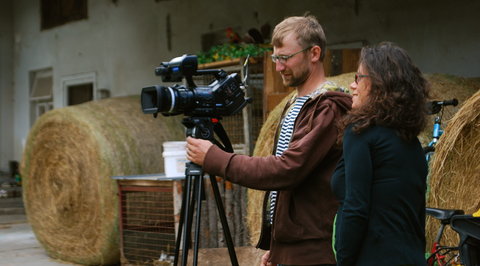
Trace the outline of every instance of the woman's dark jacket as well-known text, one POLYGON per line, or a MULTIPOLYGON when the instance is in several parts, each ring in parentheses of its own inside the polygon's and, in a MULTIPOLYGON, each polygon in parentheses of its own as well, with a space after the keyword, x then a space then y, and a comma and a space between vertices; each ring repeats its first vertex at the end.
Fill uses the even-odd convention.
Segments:
POLYGON ((349 126, 345 131, 343 141, 344 153, 332 179, 332 189, 340 202, 336 221, 335 238, 335 249, 337 253, 337 265, 425 265, 424 251, 425 247, 425 202, 427 167, 423 151, 418 139, 408 142, 401 139, 393 129, 379 126, 373 126, 358 134, 354 133, 349 126))

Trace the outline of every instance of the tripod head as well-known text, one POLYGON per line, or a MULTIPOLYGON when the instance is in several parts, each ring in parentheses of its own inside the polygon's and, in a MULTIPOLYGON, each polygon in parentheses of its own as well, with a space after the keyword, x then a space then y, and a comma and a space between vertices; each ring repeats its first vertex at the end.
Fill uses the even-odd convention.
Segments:
MULTIPOLYGON (((220 122, 220 118, 216 117, 186 117, 182 120, 182 124, 186 127, 186 136, 201 139, 208 140, 219 147, 223 150, 229 152, 233 152, 233 148, 231 143, 225 130, 220 122), (221 142, 217 141, 215 137, 215 133, 220 138, 221 142)), ((186 176, 203 176, 204 172, 202 167, 192 162, 187 162, 186 165, 186 171, 185 169, 186 176)))
POLYGON ((233 152, 233 148, 231 143, 225 130, 220 122, 221 118, 217 117, 186 117, 182 120, 182 124, 186 127, 186 136, 201 139, 208 140, 218 146, 223 150, 227 152, 233 152), (215 139, 215 134, 220 138, 221 143, 215 139))

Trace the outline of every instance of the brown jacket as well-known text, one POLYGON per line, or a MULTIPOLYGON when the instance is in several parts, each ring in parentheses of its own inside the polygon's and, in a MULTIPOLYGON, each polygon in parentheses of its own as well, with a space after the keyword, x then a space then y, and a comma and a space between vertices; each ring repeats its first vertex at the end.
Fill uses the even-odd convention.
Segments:
POLYGON ((224 177, 234 183, 251 188, 261 190, 279 190, 277 200, 272 235, 264 218, 262 231, 258 247, 271 250, 271 259, 273 263, 302 265, 315 264, 335 264, 331 243, 333 221, 338 205, 330 188, 330 178, 341 155, 341 149, 336 143, 338 132, 336 125, 337 120, 351 108, 351 97, 345 93, 337 92, 327 92, 312 99, 307 100, 296 119, 294 130, 289 146, 282 156, 254 157, 227 153, 214 145, 207 152, 204 165, 205 172, 224 177))

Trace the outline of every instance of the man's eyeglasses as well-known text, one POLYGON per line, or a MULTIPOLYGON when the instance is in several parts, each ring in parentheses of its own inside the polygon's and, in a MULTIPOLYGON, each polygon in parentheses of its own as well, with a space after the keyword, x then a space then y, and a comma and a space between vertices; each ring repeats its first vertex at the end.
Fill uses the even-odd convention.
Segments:
POLYGON ((355 79, 354 80, 357 85, 359 81, 359 80, 364 77, 369 77, 369 75, 360 74, 356 73, 355 75, 355 79))
POLYGON ((308 47, 302 50, 297 52, 290 55, 271 55, 271 58, 274 63, 278 63, 279 62, 283 64, 287 62, 287 60, 298 54, 307 50, 311 48, 312 47, 308 47))

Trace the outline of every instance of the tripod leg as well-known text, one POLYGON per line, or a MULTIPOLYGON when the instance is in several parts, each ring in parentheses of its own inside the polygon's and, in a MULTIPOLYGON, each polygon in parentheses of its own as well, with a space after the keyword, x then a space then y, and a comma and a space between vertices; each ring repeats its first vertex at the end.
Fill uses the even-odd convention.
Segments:
POLYGON ((174 264, 172 265, 177 266, 178 264, 179 256, 180 246, 182 235, 183 226, 184 226, 185 215, 186 195, 187 195, 186 182, 183 187, 182 205, 181 206, 180 216, 177 234, 176 241, 176 245, 174 257, 174 264))
POLYGON ((190 213, 191 213, 190 209, 191 209, 190 203, 191 199, 190 200, 192 185, 192 176, 187 175, 186 178, 186 190, 182 193, 185 193, 184 201, 185 202, 181 204, 185 204, 184 216, 186 220, 184 223, 182 238, 183 245, 182 248, 182 265, 185 266, 187 265, 188 252, 189 242, 189 236, 191 228, 191 218, 190 213))
POLYGON ((192 191, 190 201, 189 217, 187 222, 188 230, 189 234, 187 239, 189 244, 188 246, 190 249, 191 245, 192 241, 191 242, 192 230, 192 226, 194 218, 196 196, 198 192, 197 191, 198 184, 197 186, 198 178, 194 175, 193 174, 191 178, 193 179, 191 184, 192 188, 191 189, 192 191))
POLYGON ((202 198, 202 194, 204 190, 203 188, 204 186, 203 177, 201 176, 197 176, 195 181, 196 183, 197 200, 196 217, 195 231, 194 248, 194 256, 193 265, 196 266, 198 261, 199 238, 200 232, 201 212, 202 198))
POLYGON ((238 262, 234 248, 234 247, 230 231, 228 225, 225 213, 224 208, 217 183, 215 179, 215 176, 209 174, 210 178, 212 187, 214 194, 217 207, 219 213, 219 217, 221 221, 227 246, 229 253, 232 265, 235 266, 239 266, 238 262))

